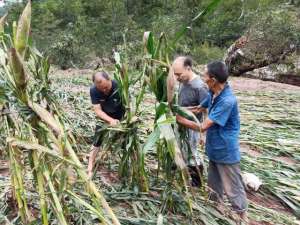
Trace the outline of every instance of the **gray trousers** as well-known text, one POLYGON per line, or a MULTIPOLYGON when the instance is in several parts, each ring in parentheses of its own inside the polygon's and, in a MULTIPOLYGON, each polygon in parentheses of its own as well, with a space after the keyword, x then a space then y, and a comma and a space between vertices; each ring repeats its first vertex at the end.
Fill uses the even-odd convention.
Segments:
POLYGON ((190 154, 188 153, 184 153, 185 155, 185 159, 187 159, 187 164, 191 166, 203 165, 203 161, 201 157, 199 149, 200 137, 200 132, 195 131, 191 129, 188 129, 189 144, 192 152, 190 154))
POLYGON ((237 212, 244 212, 247 208, 247 201, 245 189, 242 180, 240 167, 240 163, 232 164, 221 164, 210 161, 208 171, 208 186, 211 190, 210 199, 214 201, 223 202, 223 197, 224 191, 232 207, 232 209, 237 212))

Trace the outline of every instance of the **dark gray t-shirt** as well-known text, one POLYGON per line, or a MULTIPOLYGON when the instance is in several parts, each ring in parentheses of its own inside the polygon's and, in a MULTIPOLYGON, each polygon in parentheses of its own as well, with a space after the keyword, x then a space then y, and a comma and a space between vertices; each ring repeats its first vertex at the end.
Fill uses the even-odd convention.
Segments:
MULTIPOLYGON (((207 87, 204 82, 203 82, 199 76, 197 76, 192 80, 187 83, 181 83, 179 88, 178 103, 181 106, 186 107, 191 106, 195 106, 199 105, 206 99, 208 95, 208 91, 207 87)), ((202 113, 200 113, 195 116, 199 119, 200 122, 202 119, 202 113)))
POLYGON ((121 101, 121 98, 118 92, 118 86, 116 81, 112 79, 112 89, 109 95, 105 95, 104 93, 100 91, 93 85, 90 89, 90 94, 91 100, 93 105, 98 104, 100 104, 103 111, 112 118, 120 120, 124 115, 125 111, 121 101))

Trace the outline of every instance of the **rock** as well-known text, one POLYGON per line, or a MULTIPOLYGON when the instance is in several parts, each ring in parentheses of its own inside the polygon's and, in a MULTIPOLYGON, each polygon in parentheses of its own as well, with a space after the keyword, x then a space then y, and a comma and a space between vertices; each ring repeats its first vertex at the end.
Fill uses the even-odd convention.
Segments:
POLYGON ((267 81, 272 81, 282 83, 290 84, 298 86, 300 86, 300 56, 297 57, 299 58, 295 58, 292 62, 287 62, 285 61, 279 64, 272 64, 268 66, 257 69, 254 70, 245 74, 245 76, 253 78, 256 78, 267 81))

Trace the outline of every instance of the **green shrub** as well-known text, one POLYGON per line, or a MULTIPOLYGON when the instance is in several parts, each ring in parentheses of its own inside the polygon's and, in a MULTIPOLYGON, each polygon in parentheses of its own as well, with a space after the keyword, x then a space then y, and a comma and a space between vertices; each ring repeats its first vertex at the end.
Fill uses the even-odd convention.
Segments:
POLYGON ((80 65, 84 60, 84 55, 82 51, 80 51, 79 43, 77 39, 71 34, 62 34, 58 39, 58 41, 52 44, 49 49, 50 58, 51 62, 55 64, 60 66, 62 69, 66 69, 72 67, 77 64, 78 65, 80 65))
POLYGON ((219 60, 223 58, 225 50, 216 46, 211 45, 207 42, 204 42, 204 43, 198 46, 194 47, 194 49, 192 49, 191 54, 194 58, 197 63, 202 64, 206 64, 211 61, 215 60, 219 60))

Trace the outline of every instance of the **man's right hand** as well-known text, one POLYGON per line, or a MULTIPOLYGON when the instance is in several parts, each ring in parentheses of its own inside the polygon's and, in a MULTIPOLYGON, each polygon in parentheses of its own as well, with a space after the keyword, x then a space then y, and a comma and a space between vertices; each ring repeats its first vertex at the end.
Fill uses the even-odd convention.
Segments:
POLYGON ((118 125, 120 121, 116 119, 114 119, 110 121, 109 124, 111 126, 117 126, 118 125))

